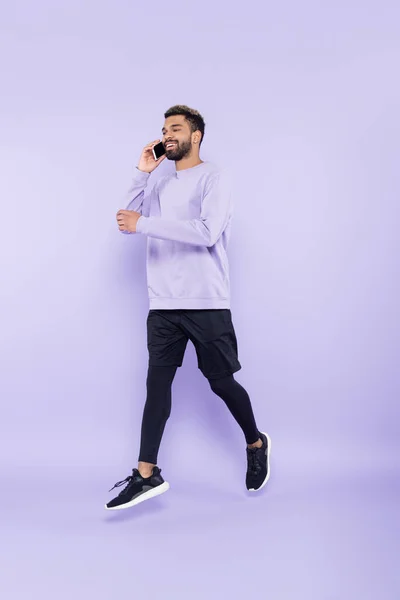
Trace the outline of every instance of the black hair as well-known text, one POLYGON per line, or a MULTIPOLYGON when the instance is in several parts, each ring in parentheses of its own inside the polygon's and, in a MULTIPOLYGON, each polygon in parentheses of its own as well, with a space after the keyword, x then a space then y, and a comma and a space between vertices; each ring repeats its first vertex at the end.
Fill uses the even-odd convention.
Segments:
POLYGON ((205 128, 205 123, 203 118, 201 114, 196 110, 189 107, 185 105, 175 105, 167 110, 164 115, 165 119, 166 118, 177 115, 182 115, 189 123, 192 133, 196 131, 201 131, 201 136, 200 145, 202 144, 204 136, 205 128))

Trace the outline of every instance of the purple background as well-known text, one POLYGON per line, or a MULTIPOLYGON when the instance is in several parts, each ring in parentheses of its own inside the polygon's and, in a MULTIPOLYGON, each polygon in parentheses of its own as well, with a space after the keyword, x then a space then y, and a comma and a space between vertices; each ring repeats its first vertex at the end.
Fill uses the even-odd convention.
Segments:
POLYGON ((36 1, 3 5, 0 23, 1 94, 0 98, 1 296, 1 419, 0 423, 1 513, 1 596, 11 599, 148 597, 200 600, 253 597, 281 600, 398 600, 400 596, 399 543, 399 260, 400 8, 396 1, 292 1, 234 6, 230 3, 36 1), (158 461, 172 487, 168 494, 121 514, 107 514, 103 507, 114 482, 127 476, 136 463, 147 366, 146 321, 148 306, 145 267, 145 237, 120 235, 114 214, 125 205, 131 174, 144 144, 160 135, 164 110, 176 102, 198 107, 208 123, 202 158, 233 166, 236 183, 236 211, 230 251, 233 316, 243 368, 236 377, 250 393, 260 428, 269 432, 273 442, 272 479, 263 493, 248 498, 244 486, 245 458, 243 434, 199 371, 191 344, 173 385, 173 407, 158 461))

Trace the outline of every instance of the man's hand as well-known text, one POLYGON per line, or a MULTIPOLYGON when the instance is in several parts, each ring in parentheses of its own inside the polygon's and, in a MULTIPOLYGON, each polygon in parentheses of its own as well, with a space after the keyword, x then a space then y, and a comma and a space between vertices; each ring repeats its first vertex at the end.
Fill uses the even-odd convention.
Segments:
POLYGON ((126 231, 132 233, 136 233, 136 226, 141 214, 137 212, 128 210, 119 210, 116 216, 120 232, 121 231, 126 231))
POLYGON ((138 169, 143 172, 150 173, 156 169, 159 165, 166 157, 166 155, 164 155, 157 160, 154 159, 153 148, 156 144, 160 142, 160 140, 155 140, 147 145, 143 150, 139 160, 138 169))

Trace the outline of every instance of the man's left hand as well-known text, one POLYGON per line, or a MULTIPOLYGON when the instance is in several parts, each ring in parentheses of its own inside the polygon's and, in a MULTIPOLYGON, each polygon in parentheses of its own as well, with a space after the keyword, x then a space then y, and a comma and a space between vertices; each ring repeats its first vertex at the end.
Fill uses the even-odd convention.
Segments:
POLYGON ((136 226, 141 214, 137 212, 129 210, 119 210, 117 214, 117 220, 120 231, 125 231, 133 233, 137 232, 136 231, 136 226))

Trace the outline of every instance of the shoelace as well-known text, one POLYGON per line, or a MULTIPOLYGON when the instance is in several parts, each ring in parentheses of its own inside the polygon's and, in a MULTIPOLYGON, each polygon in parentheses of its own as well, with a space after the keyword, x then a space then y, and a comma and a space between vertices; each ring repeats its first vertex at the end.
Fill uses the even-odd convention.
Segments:
POLYGON ((252 474, 257 475, 261 468, 260 462, 259 462, 257 454, 257 448, 253 449, 248 449, 248 453, 247 457, 248 461, 248 469, 252 474))
POLYGON ((110 492, 114 489, 118 487, 120 487, 126 483, 129 484, 122 490, 121 490, 120 494, 124 493, 125 490, 137 474, 134 470, 133 473, 133 474, 129 476, 125 479, 116 483, 109 491, 110 492))

